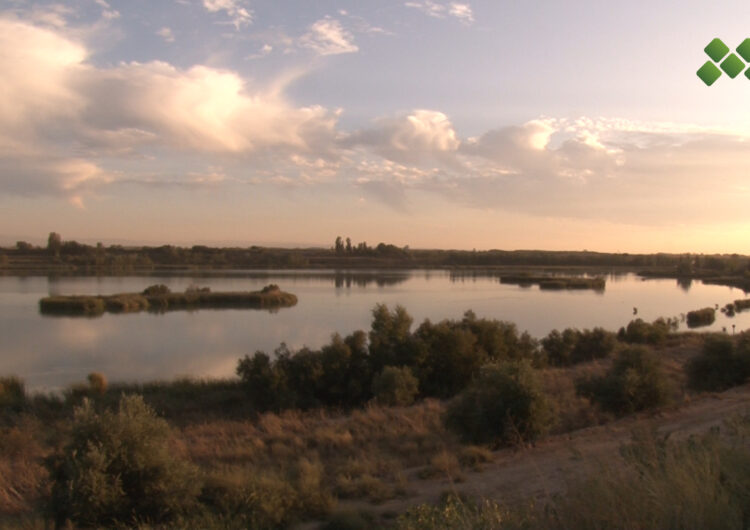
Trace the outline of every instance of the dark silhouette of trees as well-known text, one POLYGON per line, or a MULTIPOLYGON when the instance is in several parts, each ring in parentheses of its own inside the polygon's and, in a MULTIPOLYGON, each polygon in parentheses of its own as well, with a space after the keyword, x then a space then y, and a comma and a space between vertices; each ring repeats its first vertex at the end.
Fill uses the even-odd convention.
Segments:
POLYGON ((62 247, 62 239, 59 233, 54 232, 50 232, 48 238, 47 248, 49 252, 55 255, 59 255, 60 251, 62 247))

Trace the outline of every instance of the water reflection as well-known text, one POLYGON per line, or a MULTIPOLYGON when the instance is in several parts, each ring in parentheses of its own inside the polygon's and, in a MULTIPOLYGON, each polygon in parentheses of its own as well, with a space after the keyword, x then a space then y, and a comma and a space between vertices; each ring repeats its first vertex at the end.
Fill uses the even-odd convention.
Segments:
POLYGON ((679 278, 675 281, 677 281, 677 285, 686 292, 688 292, 689 291, 691 287, 693 282, 692 278, 679 278))

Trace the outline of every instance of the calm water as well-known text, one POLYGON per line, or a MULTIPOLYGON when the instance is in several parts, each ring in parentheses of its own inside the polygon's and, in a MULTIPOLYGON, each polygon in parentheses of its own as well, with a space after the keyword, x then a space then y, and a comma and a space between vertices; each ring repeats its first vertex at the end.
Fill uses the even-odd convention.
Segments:
MULTIPOLYGON (((503 284, 491 277, 455 276, 443 271, 392 272, 275 271, 260 273, 194 277, 81 277, 59 278, 33 277, 0 277, 0 374, 21 375, 31 389, 57 389, 84 379, 90 371, 101 371, 111 380, 143 381, 187 376, 232 376, 239 357, 257 350, 273 351, 283 340, 291 347, 320 347, 335 332, 345 334, 357 329, 369 329, 370 311, 376 303, 405 306, 417 324, 424 319, 458 318, 470 308, 479 316, 512 321, 539 339, 554 328, 603 326, 614 331, 633 318, 633 308, 638 307, 638 316, 650 321, 660 316, 677 316, 697 308, 724 304, 746 296, 741 290, 693 282, 689 288, 679 286, 675 280, 642 280, 634 275, 608 276, 606 291, 549 291, 503 284), (205 310, 159 314, 144 313, 116 315, 108 314, 95 318, 41 316, 38 311, 38 299, 51 294, 105 294, 140 291, 152 283, 164 283, 177 292, 192 284, 210 287, 213 291, 256 290, 271 282, 300 297, 297 306, 273 312, 254 310, 205 310)), ((750 327, 750 311, 730 319, 717 311, 717 322, 708 329, 744 330, 750 327)))

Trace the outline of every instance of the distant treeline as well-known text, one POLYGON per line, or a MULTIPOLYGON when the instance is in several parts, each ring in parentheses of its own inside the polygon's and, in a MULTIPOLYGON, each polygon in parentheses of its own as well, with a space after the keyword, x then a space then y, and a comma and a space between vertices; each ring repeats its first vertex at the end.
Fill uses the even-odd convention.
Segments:
POLYGON ((532 267, 619 268, 641 273, 646 276, 702 279, 709 282, 731 285, 750 290, 750 257, 736 254, 709 255, 699 254, 650 254, 606 253, 587 251, 497 250, 475 251, 414 249, 383 243, 371 246, 365 242, 353 243, 350 238, 337 237, 331 247, 286 249, 254 246, 217 248, 200 245, 181 247, 172 245, 131 247, 81 244, 75 241, 63 241, 58 233, 49 234, 47 247, 39 247, 20 240, 13 248, 0 248, 0 270, 7 274, 46 274, 53 273, 86 274, 108 274, 162 272, 202 269, 234 269, 355 268, 456 268, 532 267))

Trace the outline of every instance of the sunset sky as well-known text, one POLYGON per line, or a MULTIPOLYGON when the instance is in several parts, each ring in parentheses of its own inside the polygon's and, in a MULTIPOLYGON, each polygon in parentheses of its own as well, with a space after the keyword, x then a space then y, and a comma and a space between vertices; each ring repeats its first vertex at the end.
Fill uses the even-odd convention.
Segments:
POLYGON ((71 0, 54 3, 0 0, 0 245, 26 239, 40 244, 53 229, 69 240, 160 244, 331 245, 337 234, 374 245, 381 241, 418 248, 582 249, 629 252, 750 252, 750 81, 743 74, 705 86, 694 73, 708 59, 702 49, 716 36, 734 48, 750 35, 749 2, 671 1, 667 2, 360 0, 71 0))

